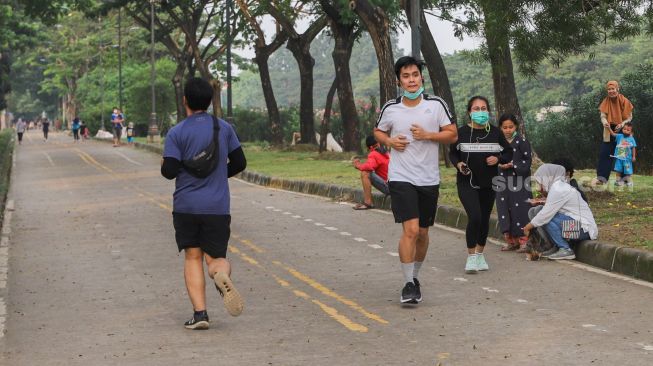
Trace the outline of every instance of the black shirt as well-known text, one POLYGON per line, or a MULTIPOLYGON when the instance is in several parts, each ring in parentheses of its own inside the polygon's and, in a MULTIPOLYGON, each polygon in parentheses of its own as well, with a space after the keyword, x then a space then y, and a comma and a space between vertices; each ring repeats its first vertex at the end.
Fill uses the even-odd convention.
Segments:
MULTIPOLYGON (((458 139, 456 143, 451 145, 449 155, 451 162, 456 166, 460 161, 465 162, 471 171, 471 183, 482 188, 488 188, 492 187, 492 179, 498 175, 498 165, 499 164, 504 164, 512 160, 513 149, 507 141, 500 130, 496 127, 491 125, 490 130, 480 129, 474 129, 467 124, 458 128, 458 139), (500 152, 460 152, 459 147, 462 143, 481 144, 497 144, 504 149, 500 152), (497 165, 488 166, 486 160, 490 156, 495 156, 499 158, 499 161, 497 165)), ((457 184, 464 183, 470 184, 470 175, 464 175, 458 171, 457 176, 457 184)))

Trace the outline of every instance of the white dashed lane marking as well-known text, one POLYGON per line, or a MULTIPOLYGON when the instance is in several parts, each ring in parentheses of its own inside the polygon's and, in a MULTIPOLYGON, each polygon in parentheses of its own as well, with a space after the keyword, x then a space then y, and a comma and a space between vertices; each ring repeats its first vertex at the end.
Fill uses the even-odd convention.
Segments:
POLYGON ((387 252, 387 254, 392 255, 390 256, 398 257, 399 255, 398 253, 394 252, 387 252))
POLYGON ((464 282, 468 282, 468 280, 464 278, 460 277, 456 277, 452 279, 455 281, 464 282))
POLYGON ((383 248, 383 247, 377 244, 368 244, 368 246, 375 249, 379 249, 383 248))
POLYGON ((355 237, 357 238, 352 239, 358 242, 367 242, 367 240, 363 238, 359 237, 355 237))
POLYGON ((493 293, 498 293, 499 291, 500 290, 490 288, 488 287, 482 287, 482 289, 488 292, 493 293))
POLYGON ((351 236, 352 234, 348 232, 340 232, 340 235, 347 236, 351 236))
POLYGON ((339 229, 335 227, 326 226, 328 227, 323 227, 327 230, 332 231, 336 231, 339 229))
POLYGON ((299 215, 294 215, 291 217, 297 219, 303 217, 299 215))
POLYGON ((326 224, 318 222, 315 222, 314 225, 319 226, 325 226, 326 224))

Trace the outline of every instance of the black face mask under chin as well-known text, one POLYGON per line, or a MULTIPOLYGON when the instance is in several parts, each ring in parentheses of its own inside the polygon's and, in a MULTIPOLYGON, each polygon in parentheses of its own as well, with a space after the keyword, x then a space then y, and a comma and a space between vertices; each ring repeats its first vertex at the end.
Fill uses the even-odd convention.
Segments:
POLYGON ((380 146, 375 149, 375 150, 380 153, 383 154, 387 153, 387 150, 385 146, 380 146))

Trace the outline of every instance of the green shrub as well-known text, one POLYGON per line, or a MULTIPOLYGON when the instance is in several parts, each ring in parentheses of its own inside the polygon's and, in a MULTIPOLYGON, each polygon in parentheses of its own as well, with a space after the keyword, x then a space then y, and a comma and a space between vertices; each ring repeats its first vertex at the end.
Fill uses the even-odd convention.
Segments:
POLYGON ((14 141, 14 129, 9 128, 0 131, 0 228, 1 228, 7 194, 8 193, 10 178, 10 174, 14 141))

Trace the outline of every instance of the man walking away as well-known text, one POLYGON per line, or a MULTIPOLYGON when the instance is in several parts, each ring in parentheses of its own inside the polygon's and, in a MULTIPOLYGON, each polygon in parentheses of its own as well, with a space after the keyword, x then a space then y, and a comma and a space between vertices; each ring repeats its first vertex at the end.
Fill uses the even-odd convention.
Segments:
POLYGON ((223 298, 226 309, 233 317, 241 314, 244 304, 231 279, 231 266, 226 257, 228 242, 230 235, 230 196, 228 178, 244 170, 246 166, 246 160, 238 139, 232 127, 223 120, 218 119, 219 129, 218 143, 216 147, 218 160, 216 168, 205 178, 199 178, 191 174, 185 162, 196 156, 214 142, 214 117, 206 112, 212 100, 213 90, 208 82, 199 78, 192 78, 185 84, 183 101, 188 117, 172 128, 166 136, 161 169, 162 175, 168 179, 176 179, 173 206, 173 221, 178 249, 185 251, 184 274, 186 286, 194 311, 193 317, 184 324, 187 329, 209 329, 209 319, 206 308, 203 260, 206 261, 209 277, 214 280, 217 290, 223 298))

